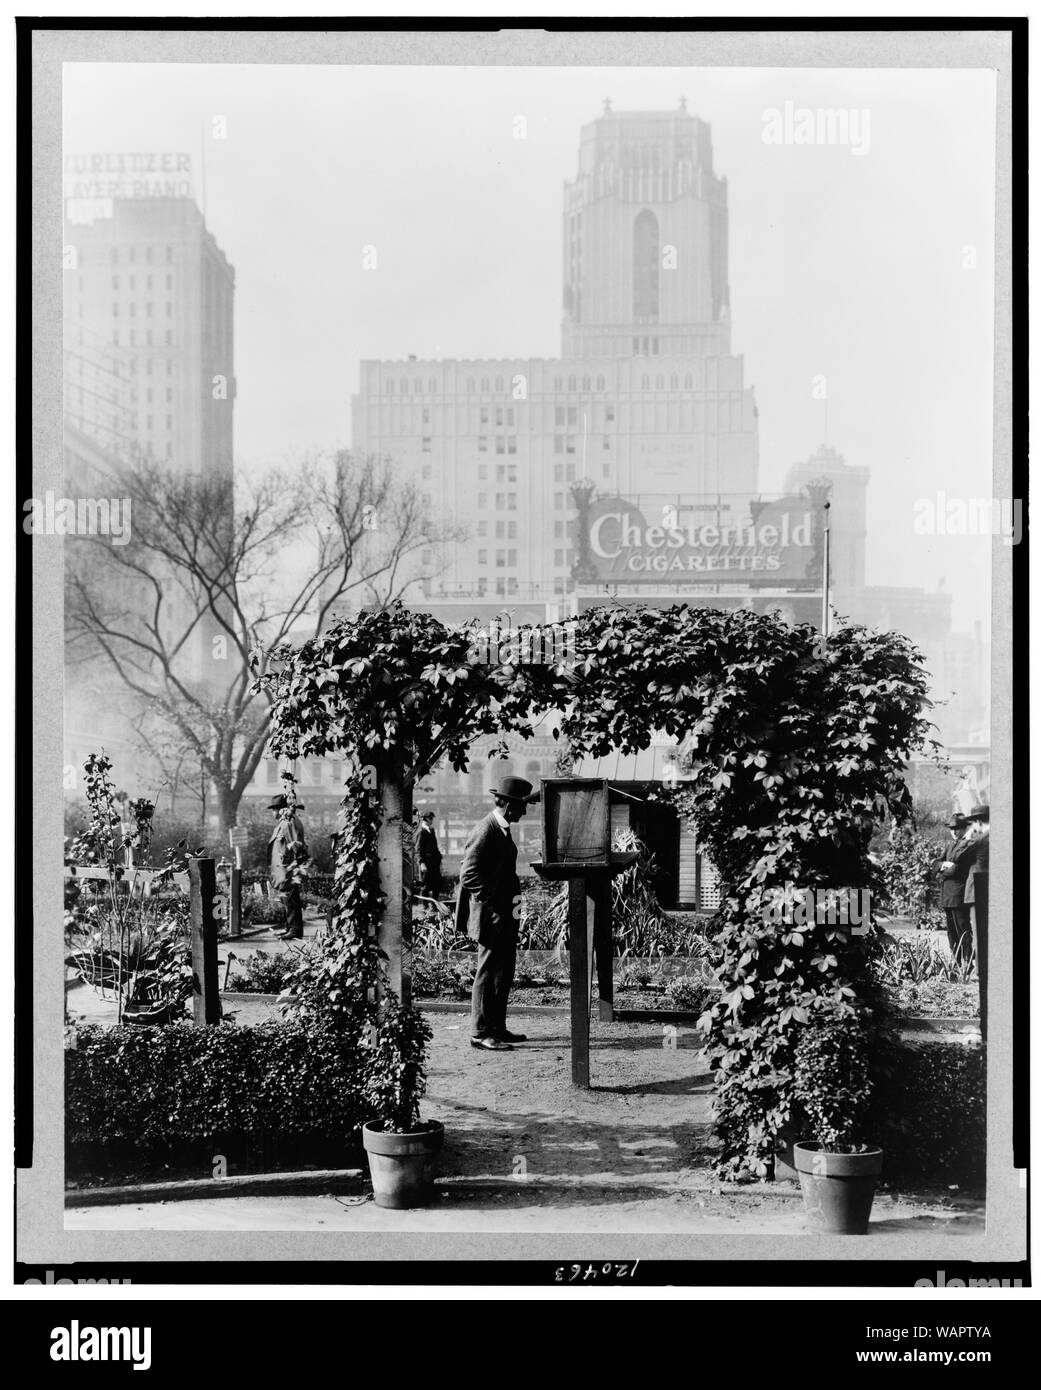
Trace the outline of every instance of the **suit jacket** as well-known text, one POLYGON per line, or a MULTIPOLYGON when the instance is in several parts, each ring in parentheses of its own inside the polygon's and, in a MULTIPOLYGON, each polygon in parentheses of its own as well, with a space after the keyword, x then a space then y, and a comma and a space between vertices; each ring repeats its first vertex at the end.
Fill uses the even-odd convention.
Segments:
POLYGON ((520 886, 516 870, 517 848, 511 837, 506 834, 493 814, 488 814, 472 831, 465 848, 460 875, 460 885, 456 914, 456 928, 487 947, 506 945, 516 938, 517 923, 515 908, 519 902, 520 886))
POLYGON ((979 841, 970 841, 963 834, 944 855, 944 861, 950 861, 954 866, 948 870, 940 870, 940 904, 941 909, 964 906, 965 900, 965 884, 976 857, 979 841))
POLYGON ((979 885, 982 899, 985 903, 989 871, 989 829, 976 840, 977 850, 971 871, 967 878, 964 899, 965 903, 974 905, 977 900, 976 890, 979 885))
POLYGON ((434 868, 439 871, 442 860, 442 855, 437 843, 436 835, 433 829, 424 824, 419 827, 417 842, 417 856, 420 863, 434 868))
POLYGON ((296 816, 287 818, 280 816, 276 824, 268 846, 269 875, 272 888, 279 890, 290 887, 293 881, 289 872, 290 868, 307 860, 308 852, 301 823, 296 816))

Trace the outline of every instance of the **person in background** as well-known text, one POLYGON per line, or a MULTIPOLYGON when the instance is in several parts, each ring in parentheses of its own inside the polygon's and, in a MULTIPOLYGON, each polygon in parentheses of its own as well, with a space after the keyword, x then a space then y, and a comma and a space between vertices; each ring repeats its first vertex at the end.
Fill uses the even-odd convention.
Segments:
POLYGON ((279 940, 298 940, 303 938, 303 921, 300 883, 301 869, 309 857, 302 825, 296 812, 304 808, 299 804, 291 811, 286 794, 280 794, 269 803, 267 808, 275 813, 275 824, 268 846, 269 877, 272 889, 279 893, 285 912, 286 925, 284 931, 276 934, 279 940))
POLYGON ((471 1008, 471 1047, 488 1050, 511 1050, 512 1044, 526 1041, 525 1035, 511 1033, 506 1026, 507 1005, 516 963, 520 886, 516 870, 517 850, 510 827, 525 815, 529 804, 540 800, 531 783, 516 777, 503 777, 499 786, 492 789, 495 804, 491 813, 477 824, 466 844, 461 870, 455 929, 477 940, 479 945, 471 1008))
POLYGON ((977 843, 968 833, 970 823, 967 817, 956 812, 948 823, 953 842, 939 866, 940 886, 940 906, 946 917, 948 938, 953 960, 964 962, 970 961, 972 950, 972 935, 970 910, 965 904, 965 884, 975 858, 977 843))
POLYGON ((972 834, 976 849, 973 865, 967 879, 964 900, 972 915, 974 931, 976 960, 979 991, 981 1036, 985 1039, 987 1032, 987 976, 988 954, 989 868, 989 805, 984 804, 969 813, 972 834))
POLYGON ((438 845, 435 827, 435 817, 433 811, 426 811, 420 817, 417 835, 417 859, 420 881, 426 895, 436 898, 442 890, 441 875, 442 856, 438 845))

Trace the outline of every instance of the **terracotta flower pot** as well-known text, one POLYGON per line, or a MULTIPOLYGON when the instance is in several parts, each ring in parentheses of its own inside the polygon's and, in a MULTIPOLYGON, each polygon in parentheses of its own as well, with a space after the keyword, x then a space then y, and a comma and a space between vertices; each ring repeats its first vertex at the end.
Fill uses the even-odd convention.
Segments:
POLYGON ((444 1126, 438 1121, 425 1122, 419 1130, 403 1133, 385 1132, 382 1119, 365 1123, 362 1130, 363 1142, 368 1158, 376 1206, 406 1210, 427 1205, 433 1197, 435 1162, 444 1141, 444 1126))
POLYGON ((878 1176, 882 1168, 883 1150, 874 1146, 861 1153, 845 1154, 829 1152, 813 1141, 794 1145, 795 1166, 798 1171, 806 1215, 811 1224, 822 1231, 844 1234, 866 1234, 878 1176))

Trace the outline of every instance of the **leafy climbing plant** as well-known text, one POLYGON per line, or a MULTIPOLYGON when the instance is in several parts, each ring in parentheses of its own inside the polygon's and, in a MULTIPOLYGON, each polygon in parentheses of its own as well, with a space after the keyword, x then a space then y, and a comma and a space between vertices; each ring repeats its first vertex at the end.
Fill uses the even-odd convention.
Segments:
MULTIPOLYGON (((557 666, 474 663, 471 633, 397 606, 343 620, 298 649, 272 652, 261 678, 271 689, 275 752, 293 758, 345 752, 352 761, 343 799, 346 829, 338 845, 335 921, 322 955, 302 970, 294 988, 298 1007, 359 1022, 387 1068, 422 1089, 422 1058, 411 1045, 425 1024, 380 987, 382 967, 375 934, 382 903, 376 847, 379 779, 393 774, 410 783, 443 762, 465 772, 469 745, 480 734, 526 733, 550 709, 561 713, 556 729, 570 757, 638 752, 660 733, 675 736, 689 750, 687 779, 667 792, 707 847, 722 879, 721 995, 700 1021, 715 1076, 721 1171, 732 1176, 765 1175, 794 1111, 793 1050, 799 1032, 824 1005, 870 1021, 884 1006, 874 966, 880 944, 873 925, 779 920, 771 908, 791 890, 876 889, 878 872, 867 850, 880 819, 906 820, 912 807, 904 773, 907 756, 928 746, 927 681, 918 650, 904 637, 848 625, 823 644, 816 629, 744 610, 599 608, 576 620, 573 658, 557 666)), ((395 1103, 398 1121, 409 1119, 412 1097, 401 1090, 395 1103)))

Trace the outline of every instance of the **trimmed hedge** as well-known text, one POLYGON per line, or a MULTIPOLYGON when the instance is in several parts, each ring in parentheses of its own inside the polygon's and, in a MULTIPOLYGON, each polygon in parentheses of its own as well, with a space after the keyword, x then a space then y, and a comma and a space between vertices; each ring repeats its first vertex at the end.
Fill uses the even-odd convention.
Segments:
POLYGON ((346 1142, 352 1131, 373 1114, 365 1101, 357 1048, 343 1032, 279 1020, 250 1027, 226 1024, 204 1027, 178 1023, 159 1027, 79 1028, 66 1052, 66 1138, 71 1151, 104 1150, 109 1147, 179 1152, 200 1141, 297 1143, 333 1139, 346 1142))
POLYGON ((883 1178, 890 1182, 943 1183, 978 1188, 985 1179, 986 1141, 986 1050, 977 1042, 937 1042, 924 1040, 900 1043, 894 1076, 878 1085, 872 1104, 874 1118, 873 1137, 884 1148, 883 1178))

